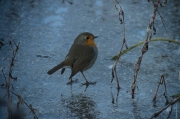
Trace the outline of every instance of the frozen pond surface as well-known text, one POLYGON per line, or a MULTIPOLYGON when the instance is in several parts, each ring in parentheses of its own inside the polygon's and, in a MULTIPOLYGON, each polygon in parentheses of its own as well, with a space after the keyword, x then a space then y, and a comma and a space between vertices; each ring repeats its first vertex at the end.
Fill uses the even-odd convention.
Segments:
MULTIPOLYGON (((0 40, 4 39, 4 45, 0 50, 0 58, 2 59, 7 56, 11 56, 10 48, 8 44, 9 36, 11 36, 16 42, 20 42, 20 46, 13 71, 13 75, 18 77, 17 82, 12 81, 14 88, 14 92, 21 95, 28 104, 32 104, 36 111, 37 116, 41 119, 76 118, 102 118, 113 119, 118 118, 145 119, 151 117, 151 115, 165 106, 165 99, 163 95, 164 87, 161 85, 157 98, 156 106, 153 106, 152 99, 161 75, 164 73, 169 99, 173 99, 169 96, 180 92, 180 82, 178 79, 178 75, 180 68, 180 47, 176 44, 165 42, 153 42, 149 43, 149 51, 144 55, 138 76, 137 83, 138 89, 136 89, 135 98, 131 99, 131 86, 133 79, 133 69, 134 65, 141 53, 141 45, 122 56, 117 67, 117 71, 121 88, 118 96, 115 79, 111 84, 111 68, 115 62, 110 59, 118 53, 122 43, 123 33, 123 25, 119 25, 118 14, 115 8, 113 1, 95 0, 73 0, 71 5, 66 0, 63 4, 61 0, 30 0, 32 1, 16 0, 11 1, 4 0, 0 0, 0 40), (84 73, 89 81, 97 81, 96 85, 91 85, 84 91, 86 87, 80 85, 85 81, 80 73, 76 74, 73 79, 78 79, 78 82, 71 85, 66 85, 70 74, 70 69, 67 69, 62 76, 59 71, 50 76, 46 72, 51 68, 63 60, 66 55, 76 36, 80 33, 87 31, 99 36, 96 41, 99 53, 97 60, 93 67, 84 73)), ((152 4, 142 0, 121 0, 120 3, 125 13, 126 35, 127 45, 131 46, 145 39, 146 34, 146 30, 148 23, 151 18, 153 10, 152 4)), ((164 18, 168 33, 172 36, 167 35, 162 23, 158 14, 155 21, 157 33, 153 38, 164 37, 174 39, 180 42, 180 2, 177 0, 168 1, 167 6, 158 10, 164 18)), ((170 118, 174 119, 176 115, 176 110, 178 113, 178 117, 180 117, 180 107, 178 103, 178 106, 174 105, 170 118)), ((2 106, 0 114, 3 119, 7 117, 7 108, 2 106)), ((24 105, 25 112, 27 113, 26 118, 32 118, 32 115, 24 105)), ((166 118, 167 111, 165 111, 157 117, 159 119, 166 118)), ((5 93, 4 89, 0 89, 1 98, 4 98, 5 93)), ((0 73, 0 84, 4 83, 3 75, 0 73)), ((15 105, 17 100, 15 96, 13 102, 15 105)), ((8 68, 9 64, 7 63, 6 71, 8 72, 8 68)), ((1 66, 3 65, 1 61, 1 66)))

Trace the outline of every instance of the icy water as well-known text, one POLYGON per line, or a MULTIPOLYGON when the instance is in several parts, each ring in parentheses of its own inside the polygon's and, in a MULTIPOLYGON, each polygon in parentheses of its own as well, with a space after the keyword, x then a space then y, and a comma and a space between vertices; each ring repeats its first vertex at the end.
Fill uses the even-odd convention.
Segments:
MULTIPOLYGON (((3 44, 0 50, 0 57, 2 60, 6 57, 11 57, 12 55, 10 46, 7 44, 10 36, 16 43, 20 42, 20 45, 13 69, 13 76, 17 76, 17 81, 12 81, 14 88, 14 92, 21 95, 26 102, 32 105, 39 119, 72 119, 76 118, 85 119, 83 118, 91 119, 95 118, 106 119, 145 119, 150 118, 152 114, 164 107, 166 101, 163 95, 165 89, 161 85, 157 97, 156 105, 153 104, 152 100, 161 75, 165 76, 167 91, 169 100, 172 100, 171 96, 180 92, 180 81, 178 78, 180 67, 180 47, 178 44, 160 41, 149 43, 149 49, 143 58, 137 80, 138 89, 136 89, 134 99, 131 98, 131 86, 133 79, 133 69, 134 65, 141 53, 141 49, 142 45, 130 51, 122 56, 117 67, 117 71, 121 88, 118 94, 116 81, 111 82, 112 77, 111 73, 111 69, 114 63, 111 58, 118 53, 122 44, 123 34, 123 25, 119 25, 118 14, 114 6, 114 1, 94 0, 72 0, 72 5, 65 0, 63 4, 61 0, 33 0, 29 1, 19 0, 0 0, 0 39, 3 44), (93 67, 84 73, 87 79, 92 82, 97 81, 96 85, 91 85, 87 88, 80 84, 85 82, 80 72, 72 78, 79 80, 71 86, 65 84, 69 81, 70 69, 67 69, 63 75, 58 71, 52 75, 48 75, 47 71, 59 63, 64 59, 76 36, 80 33, 85 31, 90 32, 100 37, 96 39, 99 54, 96 62, 93 67)), ((144 0, 121 0, 120 3, 125 13, 126 39, 129 47, 145 39, 146 33, 146 29, 153 12, 153 5, 144 0)), ((158 9, 165 22, 167 33, 162 23, 158 13, 155 20, 156 34, 152 38, 170 38, 180 42, 180 2, 177 0, 168 1, 166 8, 165 6, 158 9)), ((180 104, 178 103, 173 106, 173 110, 170 119, 176 118, 176 112, 180 118, 180 104)), ((2 119, 8 118, 7 105, 0 106, 0 115, 2 119)), ((23 108, 26 119, 33 118, 33 115, 25 105, 19 105, 23 108)), ((1 67, 5 66, 5 74, 8 75, 9 62, 8 58, 4 62, 0 62, 1 67)), ((1 99, 7 99, 6 91, 1 88, 0 93, 1 99)), ((166 110, 156 118, 158 119, 166 118, 168 111, 166 110)), ((0 75, 0 84, 5 82, 2 72, 0 75)), ((16 107, 17 98, 13 95, 13 105, 16 107)))

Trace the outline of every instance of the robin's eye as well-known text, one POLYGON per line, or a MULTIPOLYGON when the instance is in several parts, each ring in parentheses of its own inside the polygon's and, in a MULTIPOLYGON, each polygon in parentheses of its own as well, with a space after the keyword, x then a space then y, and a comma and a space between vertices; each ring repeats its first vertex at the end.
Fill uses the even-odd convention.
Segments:
POLYGON ((87 40, 90 38, 88 36, 84 38, 87 40))

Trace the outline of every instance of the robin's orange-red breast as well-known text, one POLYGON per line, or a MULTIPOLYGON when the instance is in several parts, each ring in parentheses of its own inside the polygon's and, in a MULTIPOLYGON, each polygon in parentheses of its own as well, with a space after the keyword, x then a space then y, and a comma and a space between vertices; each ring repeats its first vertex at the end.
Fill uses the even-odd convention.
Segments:
POLYGON ((86 81, 86 85, 90 84, 89 83, 84 74, 83 75, 83 71, 85 71, 92 67, 96 60, 97 59, 98 51, 97 47, 95 43, 94 39, 98 37, 99 36, 94 36, 94 35, 88 32, 85 32, 80 34, 75 38, 74 42, 71 47, 68 54, 67 55, 64 60, 59 64, 47 72, 50 75, 57 71, 58 70, 62 68, 61 74, 63 74, 65 70, 66 67, 70 67, 72 72, 71 73, 70 78, 69 76, 70 82, 72 82, 72 77, 78 73, 79 72, 81 72, 86 81))

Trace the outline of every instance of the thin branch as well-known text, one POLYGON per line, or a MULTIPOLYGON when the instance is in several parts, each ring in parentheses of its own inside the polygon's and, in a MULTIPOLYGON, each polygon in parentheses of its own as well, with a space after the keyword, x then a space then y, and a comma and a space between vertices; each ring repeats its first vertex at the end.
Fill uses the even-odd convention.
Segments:
POLYGON ((20 42, 17 44, 15 43, 16 46, 14 50, 12 43, 13 42, 14 43, 15 42, 11 37, 10 44, 10 45, 13 50, 13 55, 10 62, 10 67, 9 72, 8 79, 6 83, 7 88, 9 89, 10 85, 10 79, 18 80, 17 79, 17 78, 12 76, 12 73, 15 59, 16 56, 19 48, 20 42))
POLYGON ((14 43, 16 46, 16 44, 10 36, 10 39, 9 44, 12 50, 12 56, 10 60, 9 72, 8 73, 7 80, 5 74, 4 75, 4 70, 5 66, 4 66, 4 62, 7 58, 6 56, 3 60, 3 63, 2 63, 4 67, 3 67, 2 72, 3 75, 5 80, 5 85, 1 85, 1 87, 4 87, 7 91, 8 99, 8 113, 10 119, 12 115, 12 112, 10 108, 9 107, 13 106, 12 105, 12 96, 10 96, 10 90, 9 92, 11 84, 13 89, 13 85, 11 83, 11 79, 18 79, 13 77, 12 76, 12 72, 14 64, 14 60, 17 52, 18 51, 18 47, 17 45, 14 49, 14 43))
POLYGON ((171 106, 177 102, 180 101, 180 96, 176 98, 171 101, 170 102, 170 103, 160 110, 152 115, 150 118, 151 119, 152 119, 156 117, 170 106, 171 106))
POLYGON ((166 27, 165 22, 159 11, 157 11, 161 19, 161 20, 166 32, 170 38, 170 36, 168 32, 166 27))
POLYGON ((149 23, 147 27, 146 37, 142 48, 141 51, 141 55, 136 62, 134 66, 134 71, 133 82, 131 86, 132 92, 132 98, 134 98, 135 87, 136 88, 137 86, 136 85, 137 77, 140 67, 143 56, 148 50, 148 43, 150 39, 151 41, 152 36, 152 32, 153 30, 155 34, 156 33, 156 29, 154 25, 154 21, 156 16, 156 11, 157 13, 158 6, 160 2, 161 1, 157 0, 155 4, 154 3, 154 7, 153 14, 149 23))
POLYGON ((5 82, 7 82, 6 77, 4 73, 4 68, 6 67, 3 67, 1 71, 2 71, 3 76, 5 80, 5 82))
POLYGON ((7 89, 8 88, 1 87, 1 88, 6 90, 10 92, 18 98, 17 106, 19 109, 19 104, 25 104, 31 111, 34 115, 35 118, 36 116, 36 119, 38 119, 38 118, 35 112, 36 109, 33 108, 31 104, 29 105, 25 102, 21 95, 18 94, 12 91, 7 89))
POLYGON ((166 101, 167 105, 169 102, 169 100, 168 99, 166 85, 164 75, 161 75, 161 78, 159 84, 158 82, 158 87, 157 87, 153 100, 154 103, 156 100, 157 95, 159 88, 159 86, 164 84, 164 92, 165 90, 164 94, 166 101))
MULTIPOLYGON (((5 89, 7 91, 8 97, 8 105, 9 103, 8 110, 9 118, 11 118, 12 114, 11 116, 11 111, 9 107, 10 105, 11 107, 12 97, 10 97, 10 92, 13 96, 14 95, 18 98, 17 107, 18 109, 20 104, 25 104, 30 110, 33 114, 34 115, 34 119, 38 119, 37 114, 36 116, 35 110, 30 103, 30 105, 29 105, 25 102, 21 96, 22 95, 19 95, 10 90, 10 86, 12 85, 12 89, 13 89, 13 85, 11 83, 11 79, 16 80, 17 80, 17 77, 13 77, 12 74, 14 64, 17 53, 19 49, 20 41, 17 45, 16 43, 10 36, 10 40, 9 44, 12 50, 12 56, 10 60, 10 65, 8 74, 8 78, 6 80, 6 77, 4 73, 4 69, 5 67, 2 68, 2 73, 6 82, 6 85, 1 85, 1 88, 5 89), (14 47, 15 45, 15 49, 14 47)), ((3 59, 3 66, 4 64, 4 60, 8 58, 7 57, 3 59)))
POLYGON ((122 51, 124 45, 124 43, 127 49, 128 47, 126 41, 126 34, 125 33, 126 31, 124 19, 124 12, 121 6, 117 0, 114 0, 115 4, 115 7, 118 12, 120 24, 123 24, 124 28, 124 36, 122 45, 120 49, 119 56, 118 54, 117 59, 113 67, 112 68, 112 78, 111 82, 113 81, 114 77, 116 77, 117 87, 119 91, 120 87, 118 77, 116 70, 117 65, 120 58, 120 55, 122 51), (115 72, 115 76, 114 74, 115 72))

